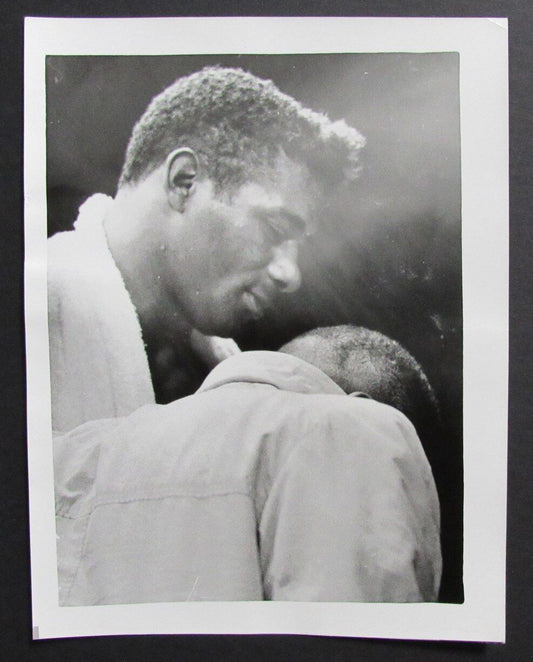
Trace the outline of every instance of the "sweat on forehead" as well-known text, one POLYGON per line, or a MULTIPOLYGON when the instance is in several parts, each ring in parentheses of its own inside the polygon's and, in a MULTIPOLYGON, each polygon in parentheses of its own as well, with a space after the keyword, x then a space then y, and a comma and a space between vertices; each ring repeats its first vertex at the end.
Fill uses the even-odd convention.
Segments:
POLYGON ((200 71, 179 79, 152 100, 146 111, 135 126, 127 148, 125 160, 118 187, 140 181, 163 163, 170 152, 179 147, 189 147, 195 150, 206 175, 213 180, 218 188, 236 186, 274 165, 282 149, 291 160, 306 165, 310 172, 321 179, 336 181, 356 178, 358 170, 359 153, 364 144, 364 139, 356 129, 350 127, 342 120, 333 122, 324 115, 306 108, 291 97, 283 93, 270 81, 261 79, 240 69, 213 67, 206 67, 200 71))

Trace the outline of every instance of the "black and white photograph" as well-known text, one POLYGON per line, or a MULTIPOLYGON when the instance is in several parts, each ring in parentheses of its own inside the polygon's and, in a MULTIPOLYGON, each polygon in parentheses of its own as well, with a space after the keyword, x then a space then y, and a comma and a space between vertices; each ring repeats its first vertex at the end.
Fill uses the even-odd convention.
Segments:
POLYGON ((28 356, 28 417, 34 638, 105 634, 196 632, 272 632, 503 641, 504 596, 506 391, 506 161, 505 22, 486 19, 307 19, 198 19, 106 21, 29 20, 27 24, 25 153, 26 158, 26 325, 28 356), (493 85, 484 82, 476 57, 492 59, 493 85), (492 507, 491 526, 484 528, 482 503, 492 507), (144 39, 132 49, 130 40, 143 28, 144 39), (477 139, 491 129, 491 147, 477 139), (485 269, 497 255, 501 266, 485 269))

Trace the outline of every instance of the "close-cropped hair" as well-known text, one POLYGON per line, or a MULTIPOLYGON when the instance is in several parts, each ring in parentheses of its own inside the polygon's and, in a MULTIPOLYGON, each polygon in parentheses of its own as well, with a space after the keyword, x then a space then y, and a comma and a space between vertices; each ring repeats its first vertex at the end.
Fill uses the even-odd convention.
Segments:
POLYGON ((138 183, 161 165, 172 151, 181 147, 189 147, 197 153, 204 174, 213 180, 218 192, 231 190, 272 168, 281 151, 298 163, 305 165, 316 178, 326 184, 353 180, 357 176, 359 168, 359 153, 365 142, 360 133, 342 120, 332 122, 326 115, 312 111, 278 89, 273 83, 236 68, 207 67, 190 75, 180 78, 153 99, 133 130, 127 149, 118 187, 138 183))
POLYGON ((412 422, 423 441, 441 423, 438 403, 432 387, 418 362, 400 343, 379 332, 352 325, 340 325, 313 329, 303 334, 284 345, 280 351, 297 356, 320 368, 347 393, 362 392, 378 401, 392 406, 404 413, 412 422))

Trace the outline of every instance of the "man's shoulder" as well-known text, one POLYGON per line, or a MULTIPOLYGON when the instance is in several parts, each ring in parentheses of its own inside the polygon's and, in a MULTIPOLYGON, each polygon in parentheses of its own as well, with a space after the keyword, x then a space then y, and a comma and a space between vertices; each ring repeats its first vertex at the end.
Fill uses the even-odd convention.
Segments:
POLYGON ((55 278, 59 278, 64 272, 80 273, 80 265, 87 253, 87 248, 78 233, 74 230, 70 230, 57 233, 50 237, 47 242, 48 279, 53 281, 55 278))
POLYGON ((69 309, 78 307, 76 303, 86 299, 86 290, 91 287, 91 278, 93 281, 96 275, 83 244, 75 231, 65 231, 57 234, 48 239, 47 254, 47 272, 48 304, 49 316, 59 316, 62 305, 68 305, 69 309))
POLYGON ((410 421, 401 412, 390 406, 367 398, 333 394, 315 394, 286 391, 262 385, 256 389, 243 391, 239 400, 243 418, 248 418, 251 410, 258 427, 270 431, 274 436, 291 439, 291 445, 296 443, 311 444, 330 444, 334 438, 350 444, 378 443, 383 447, 393 444, 395 448, 419 446, 419 440, 410 421))
POLYGON ((56 233, 49 238, 47 246, 49 272, 62 269, 73 269, 80 272, 79 265, 84 259, 97 260, 103 255, 107 253, 107 245, 103 225, 104 214, 112 199, 102 194, 95 194, 88 198, 80 208, 78 217, 75 222, 72 229, 56 233))
POLYGON ((288 415, 297 419, 299 415, 304 414, 318 426, 329 426, 333 424, 341 426, 358 424, 370 421, 375 425, 395 423, 411 425, 409 421, 399 410, 370 398, 335 394, 309 393, 294 393, 283 391, 277 391, 277 398, 280 402, 280 406, 288 415))
POLYGON ((378 464, 384 472, 399 472, 403 475, 411 475, 413 471, 429 479, 430 473, 422 447, 414 428, 408 419, 399 411, 392 407, 370 399, 345 395, 297 393, 260 385, 256 388, 247 390, 248 394, 239 399, 241 414, 234 418, 239 420, 237 434, 246 429, 250 437, 260 441, 259 448, 268 449, 268 465, 283 466, 287 463, 330 462, 345 462, 352 466, 373 468, 378 464), (249 394, 255 391, 255 397, 249 394))
POLYGON ((69 248, 78 244, 78 236, 74 229, 58 232, 47 239, 47 247, 48 255, 54 255, 57 253, 62 254, 65 248, 69 248))

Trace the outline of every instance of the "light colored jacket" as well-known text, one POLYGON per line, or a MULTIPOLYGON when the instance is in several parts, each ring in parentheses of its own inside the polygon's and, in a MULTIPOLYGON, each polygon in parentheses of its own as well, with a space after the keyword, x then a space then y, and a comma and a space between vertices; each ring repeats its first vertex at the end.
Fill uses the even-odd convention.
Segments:
POLYGON ((439 507, 432 474, 413 426, 399 411, 371 400, 346 396, 324 373, 295 357, 273 352, 244 352, 217 365, 196 394, 167 405, 147 405, 125 418, 90 422, 54 440, 60 598, 63 605, 79 605, 194 600, 403 601, 435 601, 440 581, 439 507))

